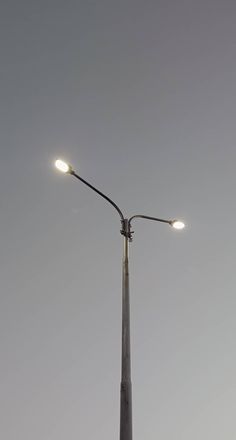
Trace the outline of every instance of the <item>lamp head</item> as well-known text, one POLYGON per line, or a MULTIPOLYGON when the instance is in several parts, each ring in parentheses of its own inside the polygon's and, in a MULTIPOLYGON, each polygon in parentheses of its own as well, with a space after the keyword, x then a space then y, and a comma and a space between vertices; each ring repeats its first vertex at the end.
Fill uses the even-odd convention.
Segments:
POLYGON ((71 165, 60 159, 57 159, 55 162, 55 167, 60 171, 63 173, 67 174, 71 174, 73 170, 71 165))
POLYGON ((172 227, 178 230, 181 230, 185 228, 185 223, 183 221, 175 219, 176 220, 171 221, 170 223, 172 227))

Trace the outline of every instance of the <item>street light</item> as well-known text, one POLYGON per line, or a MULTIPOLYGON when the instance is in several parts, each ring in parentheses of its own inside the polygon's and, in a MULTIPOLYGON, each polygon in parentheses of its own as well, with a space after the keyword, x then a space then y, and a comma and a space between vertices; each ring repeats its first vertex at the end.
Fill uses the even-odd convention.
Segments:
POLYGON ((185 225, 183 221, 178 220, 174 220, 171 222, 171 226, 176 229, 179 230, 184 229, 185 227, 185 225))
POLYGON ((60 171, 64 173, 71 173, 72 169, 71 165, 70 165, 64 161, 60 159, 57 159, 55 162, 55 167, 60 171))
POLYGON ((131 222, 136 218, 152 220, 165 223, 178 230, 182 230, 185 226, 184 222, 176 219, 172 220, 168 220, 144 215, 135 215, 129 218, 125 218, 119 207, 107 196, 77 174, 73 169, 71 165, 60 159, 55 161, 55 165, 57 169, 66 174, 71 174, 105 199, 114 207, 120 216, 121 224, 121 228, 120 232, 124 238, 122 269, 122 345, 121 368, 120 408, 120 440, 132 440, 132 402, 131 379, 131 366, 130 343, 130 311, 129 288, 129 244, 132 240, 131 222))

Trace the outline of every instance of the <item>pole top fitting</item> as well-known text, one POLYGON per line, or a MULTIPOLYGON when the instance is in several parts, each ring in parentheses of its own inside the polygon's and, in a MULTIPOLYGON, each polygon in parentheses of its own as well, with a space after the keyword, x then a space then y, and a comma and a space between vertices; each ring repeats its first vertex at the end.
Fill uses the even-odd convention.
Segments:
POLYGON ((132 241, 132 235, 134 231, 131 231, 131 227, 130 223, 128 219, 123 219, 125 220, 121 220, 122 229, 120 231, 121 235, 125 236, 131 243, 132 241))

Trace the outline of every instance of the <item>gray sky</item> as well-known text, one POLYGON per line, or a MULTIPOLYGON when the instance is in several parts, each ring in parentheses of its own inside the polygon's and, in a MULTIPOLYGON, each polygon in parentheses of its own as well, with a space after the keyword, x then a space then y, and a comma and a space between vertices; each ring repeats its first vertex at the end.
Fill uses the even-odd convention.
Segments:
POLYGON ((62 176, 51 166, 57 155, 68 159, 82 176, 112 197, 127 215, 139 213, 167 218, 182 217, 189 223, 185 232, 178 233, 160 224, 138 221, 134 224, 135 234, 130 253, 131 291, 133 402, 134 439, 163 440, 235 440, 236 432, 236 372, 235 217, 235 172, 236 154, 235 141, 236 3, 232 0, 158 0, 134 1, 13 0, 2 3, 0 14, 1 78, 1 153, 0 172, 1 278, 0 345, 1 353, 0 434, 4 440, 116 439, 119 434, 119 409, 122 245, 119 218, 111 207, 91 191, 68 176, 62 176))

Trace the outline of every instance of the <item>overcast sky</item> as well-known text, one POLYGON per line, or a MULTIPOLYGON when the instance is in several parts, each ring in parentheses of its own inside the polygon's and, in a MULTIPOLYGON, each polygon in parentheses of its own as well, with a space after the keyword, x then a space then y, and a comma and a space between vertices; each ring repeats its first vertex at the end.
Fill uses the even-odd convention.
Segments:
POLYGON ((236 440, 236 344, 235 198, 236 130, 235 116, 236 100, 236 4, 234 0, 95 0, 9 0, 2 3, 0 11, 1 97, 0 226, 1 230, 0 379, 0 433, 3 440, 38 440, 119 439, 119 404, 121 321, 121 272, 122 240, 118 215, 107 203, 72 177, 62 175, 53 168, 53 162, 59 155, 71 162, 79 174, 113 198, 127 216, 142 214, 167 218, 181 217, 189 224, 185 231, 177 232, 162 224, 138 220, 134 224, 134 240, 130 248, 133 415, 134 440, 236 440))

